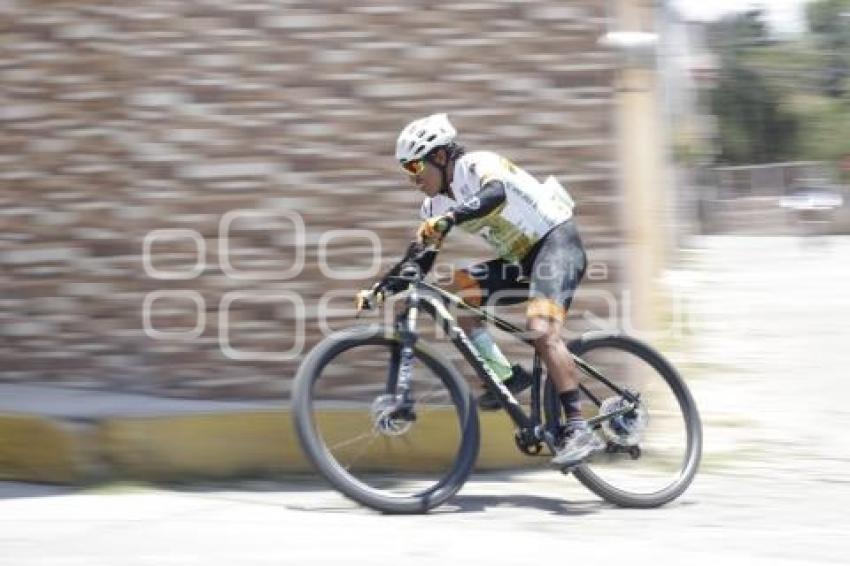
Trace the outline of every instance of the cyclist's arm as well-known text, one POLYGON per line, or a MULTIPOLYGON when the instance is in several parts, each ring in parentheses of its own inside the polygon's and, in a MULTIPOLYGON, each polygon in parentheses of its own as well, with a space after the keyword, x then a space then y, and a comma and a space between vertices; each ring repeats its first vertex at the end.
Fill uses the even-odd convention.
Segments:
MULTIPOLYGON (((403 290, 407 287, 407 282, 400 280, 394 280, 390 278, 399 274, 403 265, 411 260, 403 260, 396 263, 372 289, 383 292, 386 294, 391 294, 399 292, 403 290)), ((432 267, 437 255, 437 251, 427 251, 412 260, 418 266, 423 276, 427 274, 432 267)), ((419 244, 411 243, 406 252, 404 257, 407 258, 413 255, 413 248, 419 244)))
POLYGON ((506 200, 506 195, 504 183, 497 179, 493 179, 486 182, 478 193, 473 197, 460 204, 447 214, 453 218, 455 224, 463 223, 468 221, 486 216, 505 204, 506 200))
MULTIPOLYGON (((485 183, 481 190, 472 198, 467 200, 448 212, 455 224, 466 222, 478 218, 484 217, 505 204, 506 198, 505 188, 503 182, 497 179, 492 179, 485 183)), ((391 280, 390 278, 399 274, 403 265, 407 261, 400 261, 390 269, 384 277, 372 288, 387 293, 395 293, 405 289, 408 283, 398 280, 391 280)), ((433 266, 437 253, 436 251, 428 251, 413 260, 419 267, 423 276, 427 274, 433 266)), ((410 257, 413 246, 418 244, 412 243, 408 248, 405 257, 410 257)))

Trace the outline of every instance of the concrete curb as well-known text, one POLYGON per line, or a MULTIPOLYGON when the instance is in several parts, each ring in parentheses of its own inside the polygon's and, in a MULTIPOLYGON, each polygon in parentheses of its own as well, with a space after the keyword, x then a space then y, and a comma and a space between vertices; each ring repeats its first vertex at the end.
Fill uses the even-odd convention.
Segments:
MULTIPOLYGON (((118 417, 107 416, 82 423, 76 420, 26 415, 0 415, 0 479, 36 482, 71 484, 102 480, 138 480, 161 481, 214 480, 310 472, 312 468, 299 448, 289 409, 271 409, 177 415, 118 417)), ((480 413, 482 437, 477 470, 512 469, 539 465, 539 460, 529 458, 518 451, 513 442, 513 425, 506 415, 499 413, 480 413)), ((445 427, 451 420, 431 419, 431 424, 418 428, 410 438, 410 459, 405 458, 405 468, 411 471, 423 470, 452 456, 444 445, 445 427)), ((322 420, 342 431, 351 424, 351 413, 334 411, 323 415, 322 420)), ((367 454, 377 464, 387 455, 376 449, 367 454)))

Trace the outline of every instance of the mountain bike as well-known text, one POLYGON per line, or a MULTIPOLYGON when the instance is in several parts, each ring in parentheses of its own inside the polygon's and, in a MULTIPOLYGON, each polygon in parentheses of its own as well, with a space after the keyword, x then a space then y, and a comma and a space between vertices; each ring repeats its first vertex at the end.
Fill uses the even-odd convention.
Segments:
MULTIPOLYGON (((449 500, 461 488, 476 464, 481 439, 476 402, 466 382, 452 363, 419 335, 418 324, 421 313, 426 312, 471 367, 485 388, 494 394, 515 426, 514 443, 526 455, 549 458, 562 439, 565 421, 553 383, 547 379, 539 357, 534 354, 528 407, 523 406, 486 364, 450 312, 453 308, 469 312, 530 346, 534 344, 526 331, 487 310, 469 305, 459 297, 424 279, 413 260, 426 250, 411 246, 395 279, 407 284, 403 306, 391 325, 359 325, 328 335, 310 351, 299 367, 292 389, 293 418, 301 447, 315 468, 341 493, 359 503, 385 513, 423 513, 449 500)), ((582 409, 595 432, 604 439, 606 448, 579 465, 563 469, 604 500, 622 507, 652 508, 666 504, 683 493, 696 475, 701 455, 702 437, 701 424, 695 401, 677 370, 652 347, 621 333, 590 332, 567 344, 581 375, 582 409)))

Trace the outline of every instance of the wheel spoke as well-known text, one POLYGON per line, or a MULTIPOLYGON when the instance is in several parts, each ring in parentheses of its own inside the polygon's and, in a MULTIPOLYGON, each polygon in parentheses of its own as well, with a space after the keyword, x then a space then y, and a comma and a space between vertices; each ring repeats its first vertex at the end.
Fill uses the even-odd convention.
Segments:
MULTIPOLYGON (((588 421, 599 423, 595 431, 608 443, 608 449, 591 457, 575 470, 575 475, 583 484, 602 497, 618 505, 648 507, 661 505, 679 496, 694 478, 701 450, 701 429, 695 405, 684 383, 672 367, 655 351, 634 339, 619 335, 578 339, 572 348, 575 354, 617 387, 638 397, 640 402, 633 412, 621 410, 631 396, 622 396, 590 375, 581 376, 585 398, 594 401, 585 403, 588 421), (614 416, 598 419, 601 413, 614 416)), ((548 419, 562 418, 551 414, 552 407, 560 414, 560 404, 547 404, 548 419)), ((553 385, 547 384, 546 395, 554 395, 553 385)))
POLYGON ((396 341, 364 332, 363 339, 332 335, 316 347, 324 348, 325 356, 307 362, 310 373, 300 371, 293 388, 293 401, 300 440, 313 464, 339 490, 353 499, 379 510, 397 512, 421 512, 441 503, 458 489, 472 469, 478 441, 478 420, 469 416, 474 409, 464 382, 448 364, 424 350, 415 350, 415 372, 412 386, 417 418, 405 421, 403 416, 387 423, 379 422, 377 416, 395 410, 395 397, 386 393, 387 373, 396 341), (364 417, 369 421, 368 429, 364 427, 364 417), (308 380, 306 386, 299 380, 308 380))
POLYGON ((366 451, 375 441, 380 435, 376 430, 369 441, 357 452, 348 464, 344 466, 346 470, 350 471, 351 469, 358 461, 366 451))
POLYGON ((332 452, 340 449, 350 445, 362 439, 370 436, 375 437, 379 435, 377 428, 373 426, 370 431, 362 433, 357 436, 332 445, 328 446, 328 449, 332 452))
POLYGON ((418 397, 415 401, 417 408, 417 414, 422 415, 432 413, 440 408, 440 404, 425 404, 426 400, 445 394, 445 390, 440 388, 439 386, 436 386, 426 393, 418 397), (426 409, 422 409, 423 405, 426 409))

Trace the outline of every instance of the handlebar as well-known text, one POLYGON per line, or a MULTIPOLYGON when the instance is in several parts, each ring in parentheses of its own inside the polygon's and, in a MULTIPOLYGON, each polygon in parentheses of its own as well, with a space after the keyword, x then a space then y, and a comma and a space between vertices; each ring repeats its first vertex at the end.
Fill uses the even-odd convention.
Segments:
POLYGON ((419 242, 411 242, 404 256, 390 272, 396 271, 396 275, 386 275, 382 281, 374 286, 369 297, 365 299, 363 303, 358 305, 357 314, 358 318, 361 311, 365 309, 370 311, 373 306, 371 298, 377 297, 377 293, 383 288, 383 284, 390 280, 403 281, 412 284, 416 283, 424 279, 424 275, 417 262, 424 259, 425 254, 430 253, 439 253, 439 246, 432 244, 426 244, 419 242))

